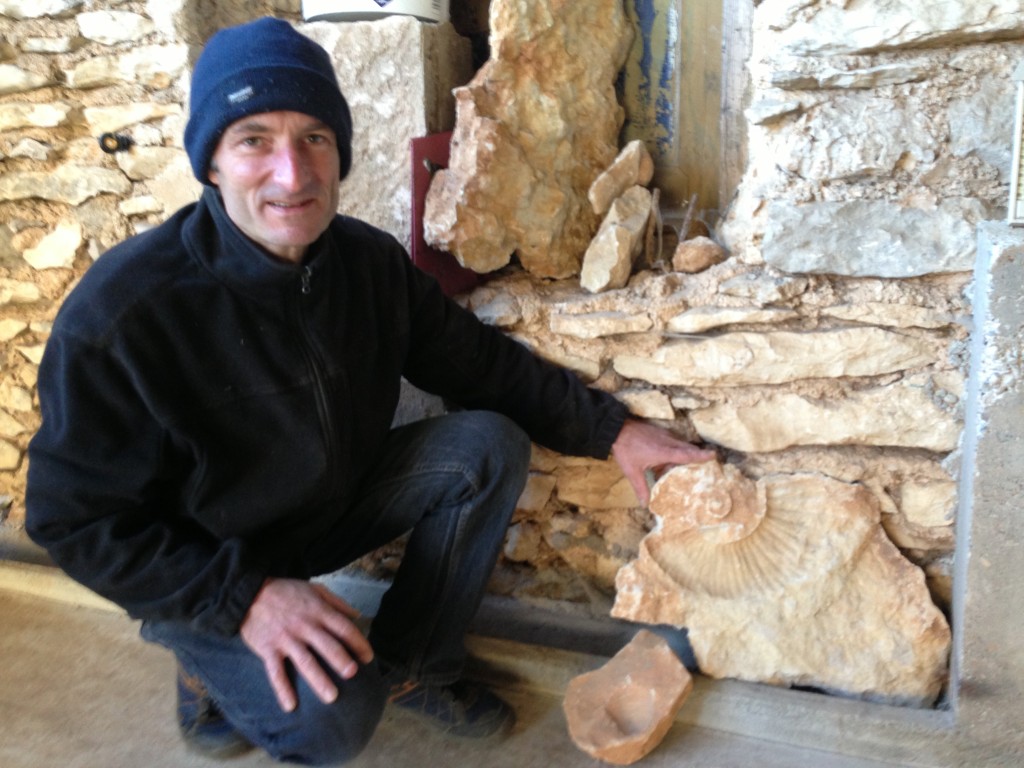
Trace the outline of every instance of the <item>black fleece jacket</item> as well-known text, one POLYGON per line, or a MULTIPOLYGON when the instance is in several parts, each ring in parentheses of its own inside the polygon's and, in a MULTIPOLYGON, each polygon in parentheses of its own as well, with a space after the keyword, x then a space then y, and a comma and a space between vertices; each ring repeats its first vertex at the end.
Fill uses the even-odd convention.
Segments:
POLYGON ((91 267, 59 311, 40 369, 39 394, 44 422, 29 446, 27 532, 74 578, 140 618, 184 620, 201 630, 233 634, 266 576, 310 577, 302 553, 350 502, 361 477, 373 463, 392 421, 402 378, 469 408, 493 409, 514 418, 537 443, 565 453, 605 458, 628 412, 613 397, 584 387, 574 375, 541 361, 443 296, 436 282, 415 268, 394 238, 360 221, 337 216, 300 266, 278 262, 242 235, 228 218, 216 192, 209 188, 200 202, 183 209, 165 223, 112 249, 91 267))

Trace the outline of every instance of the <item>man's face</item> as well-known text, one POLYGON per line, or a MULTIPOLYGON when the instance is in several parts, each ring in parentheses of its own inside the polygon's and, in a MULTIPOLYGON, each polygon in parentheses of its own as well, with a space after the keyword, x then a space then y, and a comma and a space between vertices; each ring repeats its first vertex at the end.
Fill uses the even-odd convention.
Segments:
POLYGON ((221 138, 211 160, 210 181, 219 188, 229 217, 251 239, 282 260, 299 263, 310 245, 327 227, 338 207, 340 163, 335 134, 326 124, 306 114, 288 111, 277 111, 247 116, 230 125, 221 138))

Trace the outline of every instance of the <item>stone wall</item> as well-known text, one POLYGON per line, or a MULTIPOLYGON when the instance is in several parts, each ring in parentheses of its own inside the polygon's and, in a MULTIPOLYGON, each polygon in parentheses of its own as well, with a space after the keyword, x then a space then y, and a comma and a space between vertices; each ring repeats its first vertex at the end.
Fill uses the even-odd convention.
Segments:
MULTIPOLYGON (((629 402, 637 414, 660 421, 684 436, 719 446, 723 458, 753 478, 817 474, 870 488, 888 536, 910 560, 923 568, 937 604, 949 608, 972 279, 978 222, 1005 217, 1014 87, 1009 75, 1024 56, 1024 3, 1014 0, 942 5, 874 0, 844 10, 842 3, 765 0, 753 10, 752 52, 747 67, 748 160, 740 187, 716 236, 731 254, 726 261, 698 274, 674 273, 666 263, 634 275, 627 287, 591 297, 573 282, 543 283, 506 270, 467 298, 471 309, 546 356, 629 402)), ((538 449, 528 496, 515 521, 495 587, 526 597, 559 597, 603 609, 614 594, 614 574, 637 555, 638 543, 652 524, 612 463, 559 458, 538 449)))

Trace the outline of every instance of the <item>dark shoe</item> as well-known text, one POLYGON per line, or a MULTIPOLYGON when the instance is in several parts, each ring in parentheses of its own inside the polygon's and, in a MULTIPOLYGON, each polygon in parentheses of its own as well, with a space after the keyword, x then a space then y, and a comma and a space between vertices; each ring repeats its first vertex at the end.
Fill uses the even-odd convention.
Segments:
POLYGON ((179 730, 188 748, 209 758, 224 759, 236 756, 252 749, 252 745, 233 728, 223 716, 204 685, 198 677, 188 675, 179 664, 176 678, 177 698, 177 717, 179 730))
POLYGON ((500 734, 508 734, 515 722, 515 712, 508 704, 484 687, 467 681, 460 681, 444 686, 430 686, 408 681, 392 686, 388 701, 392 704, 424 717, 447 734, 469 738, 483 738, 500 734))

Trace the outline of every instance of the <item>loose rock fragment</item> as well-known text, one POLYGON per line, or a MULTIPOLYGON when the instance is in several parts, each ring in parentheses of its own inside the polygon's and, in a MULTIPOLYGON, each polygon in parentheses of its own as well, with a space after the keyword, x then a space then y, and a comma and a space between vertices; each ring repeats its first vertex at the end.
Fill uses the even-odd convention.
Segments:
POLYGON ((725 260, 727 255, 725 250, 718 244, 709 238, 701 236, 680 242, 676 248, 672 260, 672 265, 674 270, 687 273, 698 273, 725 260))
POLYGON ((597 759, 619 765, 628 765, 638 761, 658 746, 670 728, 676 714, 691 692, 693 684, 690 674, 663 638, 647 630, 640 630, 632 641, 600 669, 575 677, 569 684, 563 705, 571 738, 580 749, 597 759))
POLYGON ((599 215, 605 214, 616 199, 632 186, 646 186, 653 177, 654 166, 653 161, 644 143, 639 140, 634 140, 625 146, 611 165, 595 179, 588 192, 588 198, 595 213, 599 215))

